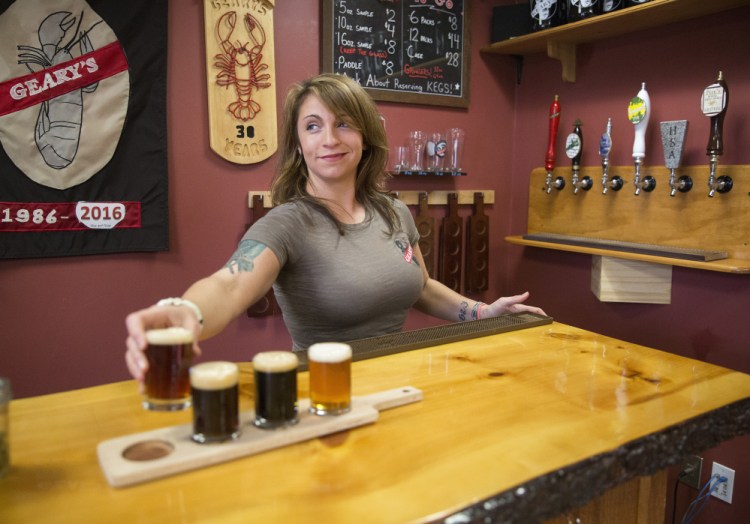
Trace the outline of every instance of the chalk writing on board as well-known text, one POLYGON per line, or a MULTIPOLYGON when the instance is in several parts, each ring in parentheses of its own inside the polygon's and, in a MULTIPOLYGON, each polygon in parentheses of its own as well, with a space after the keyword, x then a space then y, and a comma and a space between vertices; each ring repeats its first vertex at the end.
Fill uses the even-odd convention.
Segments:
POLYGON ((468 19, 464 0, 324 0, 323 63, 324 70, 345 74, 355 79, 377 99, 464 107, 468 107, 468 35, 466 30, 468 19))

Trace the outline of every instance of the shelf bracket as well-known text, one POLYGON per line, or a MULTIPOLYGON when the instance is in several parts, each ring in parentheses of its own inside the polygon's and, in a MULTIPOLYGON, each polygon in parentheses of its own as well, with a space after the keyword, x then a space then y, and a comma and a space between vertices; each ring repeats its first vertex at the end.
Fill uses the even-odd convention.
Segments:
POLYGON ((561 62, 562 68, 562 79, 564 82, 575 83, 576 79, 576 44, 571 42, 553 41, 551 40, 547 42, 547 53, 548 57, 555 59, 561 62))

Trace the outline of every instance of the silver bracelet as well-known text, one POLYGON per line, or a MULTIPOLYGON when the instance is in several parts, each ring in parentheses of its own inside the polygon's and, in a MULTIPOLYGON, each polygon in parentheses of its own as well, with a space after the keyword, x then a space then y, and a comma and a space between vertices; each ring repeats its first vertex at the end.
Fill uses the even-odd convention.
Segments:
POLYGON ((193 311, 196 316, 199 323, 202 327, 204 322, 202 313, 200 309, 196 304, 189 300, 177 297, 167 298, 159 300, 155 305, 160 307, 165 306, 186 306, 193 311))

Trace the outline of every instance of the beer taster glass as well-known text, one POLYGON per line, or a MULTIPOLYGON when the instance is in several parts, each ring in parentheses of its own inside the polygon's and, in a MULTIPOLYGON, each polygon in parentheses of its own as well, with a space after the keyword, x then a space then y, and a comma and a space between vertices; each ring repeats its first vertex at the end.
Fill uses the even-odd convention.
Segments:
POLYGON ((145 353, 148 363, 148 368, 144 381, 145 397, 143 404, 146 409, 160 411, 172 411, 185 409, 190 406, 190 390, 189 369, 192 362, 193 352, 193 334, 188 330, 181 327, 171 327, 160 329, 148 330, 146 334, 147 346, 145 353))
POLYGON ((193 440, 200 443, 210 443, 236 439, 240 436, 239 409, 239 369, 237 365, 230 362, 217 361, 198 364, 190 368, 190 378, 192 395, 193 415, 193 440))
POLYGON ((453 172, 461 172, 463 168, 463 151, 466 133, 462 128, 452 128, 447 131, 447 142, 449 157, 449 170, 453 172))
POLYGON ((411 164, 410 169, 413 171, 421 171, 423 168, 423 159, 425 151, 426 139, 424 132, 418 130, 414 130, 409 133, 408 141, 410 149, 410 160, 411 164))
POLYGON ((348 344, 340 343, 318 343, 310 346, 308 350, 308 359, 310 382, 310 412, 319 415, 338 415, 349 411, 351 407, 351 367, 352 353, 351 348, 348 344))
POLYGON ((290 351, 269 351, 256 354, 253 359, 255 390, 255 415, 254 424, 258 427, 265 429, 274 429, 296 424, 298 419, 297 384, 298 357, 290 351))

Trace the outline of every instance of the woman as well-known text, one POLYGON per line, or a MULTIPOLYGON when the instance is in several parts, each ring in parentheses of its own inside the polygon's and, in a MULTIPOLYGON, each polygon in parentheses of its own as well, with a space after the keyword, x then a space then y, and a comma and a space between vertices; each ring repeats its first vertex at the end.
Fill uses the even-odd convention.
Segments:
POLYGON ((367 93, 354 81, 342 75, 322 74, 291 87, 286 99, 278 171, 271 190, 274 208, 248 230, 224 268, 192 285, 180 299, 167 299, 127 317, 126 361, 131 374, 142 382, 147 365, 144 354, 146 329, 175 325, 187 327, 203 340, 220 332, 226 325, 267 293, 272 285, 296 351, 304 350, 314 342, 351 340, 400 331, 410 307, 449 321, 472 320, 510 312, 529 311, 544 314, 543 310, 523 304, 529 293, 501 298, 489 305, 464 297, 428 276, 418 244, 418 233, 408 208, 383 190, 388 152, 386 134, 376 106, 367 93))

